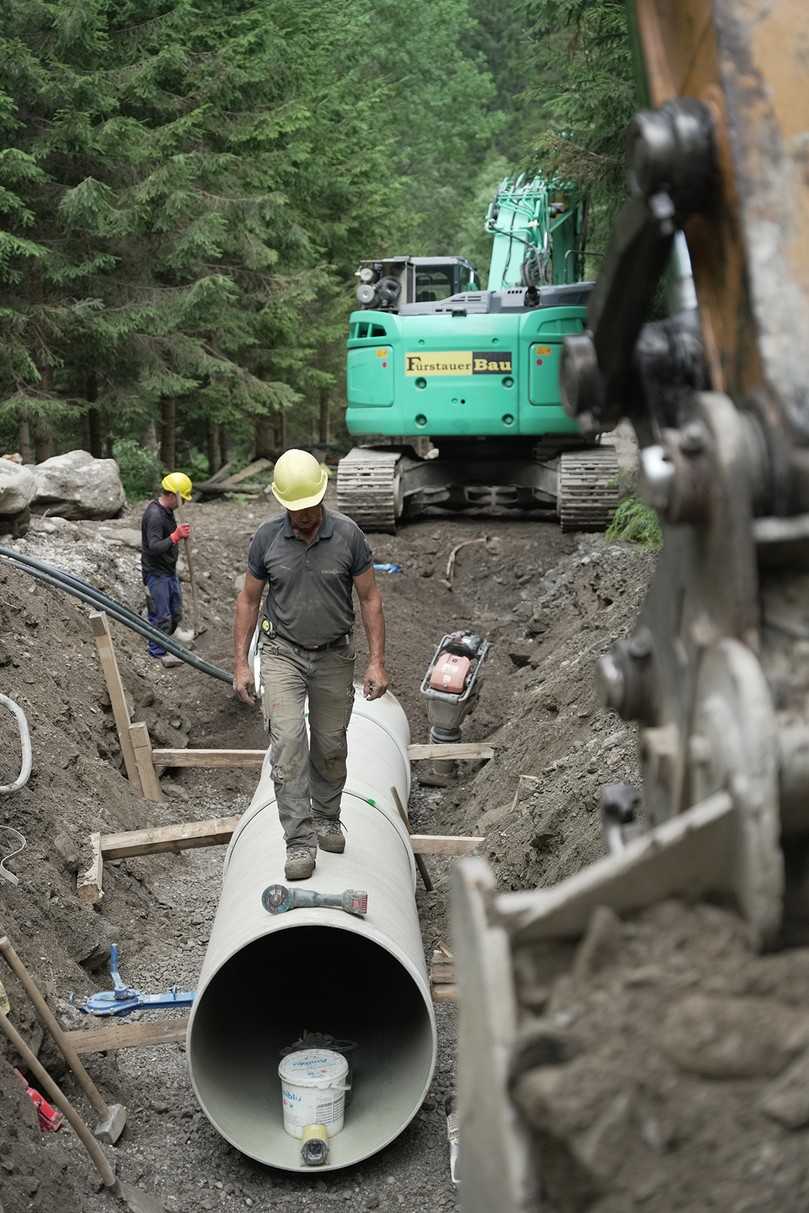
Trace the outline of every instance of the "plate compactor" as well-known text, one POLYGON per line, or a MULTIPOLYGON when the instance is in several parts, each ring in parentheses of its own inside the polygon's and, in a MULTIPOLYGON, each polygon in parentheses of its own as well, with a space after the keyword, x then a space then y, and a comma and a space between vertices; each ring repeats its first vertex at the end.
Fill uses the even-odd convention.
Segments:
MULTIPOLYGON (((426 698, 431 742, 435 744, 455 743, 460 740, 463 720, 476 704, 483 681, 483 665, 490 645, 475 632, 457 631, 443 636, 434 653, 420 687, 421 694, 426 698)), ((456 765, 454 761, 439 759, 423 768, 420 774, 421 783, 431 786, 445 786, 453 781, 456 765)))

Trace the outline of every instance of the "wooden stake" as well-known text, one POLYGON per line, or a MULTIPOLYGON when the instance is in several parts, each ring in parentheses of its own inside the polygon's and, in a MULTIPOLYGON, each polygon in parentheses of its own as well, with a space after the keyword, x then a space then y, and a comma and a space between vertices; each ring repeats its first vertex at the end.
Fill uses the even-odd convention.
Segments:
POLYGON ((101 836, 100 832, 90 834, 91 860, 90 866, 77 877, 77 891, 80 901, 91 905, 100 901, 103 896, 103 855, 101 847, 101 836))
POLYGON ((162 800, 162 794, 155 770, 152 755, 152 749, 147 726, 143 721, 129 725, 129 733, 134 751, 144 799, 154 801, 162 800))
POLYGON ((130 718, 107 617, 103 612, 92 612, 90 618, 101 665, 110 699, 124 763, 128 779, 138 795, 143 793, 133 746, 130 736, 130 718))
MULTIPOLYGON (((408 833, 412 838, 412 828, 407 810, 400 797, 396 788, 391 786, 391 793, 401 818, 407 829, 408 833)), ((415 860, 417 868, 421 876, 425 889, 428 893, 433 891, 434 887, 426 864, 422 856, 414 853, 415 860)))
MULTIPOLYGON (((189 574, 191 606, 191 626, 195 637, 197 633, 197 597, 190 539, 183 539, 185 553, 189 574)), ((178 524, 183 524, 183 517, 180 496, 176 493, 177 503, 173 512, 178 524)))

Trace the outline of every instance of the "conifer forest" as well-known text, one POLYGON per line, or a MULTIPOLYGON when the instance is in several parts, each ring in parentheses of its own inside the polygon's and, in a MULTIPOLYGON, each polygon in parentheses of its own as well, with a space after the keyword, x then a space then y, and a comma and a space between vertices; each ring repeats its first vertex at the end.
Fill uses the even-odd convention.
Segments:
POLYGON ((622 190, 622 137, 634 100, 623 6, 620 0, 513 0, 497 5, 472 0, 100 0, 3 0, 0 45, 4 67, 0 94, 0 447, 31 463, 76 446, 116 458, 131 476, 158 464, 204 476, 227 461, 274 454, 287 442, 327 445, 340 442, 346 326, 359 258, 393 253, 466 255, 485 273, 488 251, 482 220, 495 185, 504 174, 538 169, 573 179, 591 195, 588 274, 595 275, 622 190))

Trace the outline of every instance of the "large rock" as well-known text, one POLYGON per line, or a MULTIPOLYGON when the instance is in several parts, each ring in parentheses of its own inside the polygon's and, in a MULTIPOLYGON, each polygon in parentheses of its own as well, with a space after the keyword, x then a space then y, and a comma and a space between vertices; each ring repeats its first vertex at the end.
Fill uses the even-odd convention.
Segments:
POLYGON ((67 518, 108 518, 117 516, 125 504, 125 495, 117 463, 112 459, 97 459, 84 450, 76 450, 47 459, 33 469, 36 480, 36 494, 33 504, 34 511, 60 515, 67 518))
POLYGON ((10 534, 18 538, 26 532, 30 514, 29 507, 36 493, 36 480, 31 470, 4 458, 0 458, 0 535, 10 534))
POLYGON ((15 515, 26 509, 34 498, 37 490, 36 480, 31 470, 4 458, 0 460, 0 515, 15 515))

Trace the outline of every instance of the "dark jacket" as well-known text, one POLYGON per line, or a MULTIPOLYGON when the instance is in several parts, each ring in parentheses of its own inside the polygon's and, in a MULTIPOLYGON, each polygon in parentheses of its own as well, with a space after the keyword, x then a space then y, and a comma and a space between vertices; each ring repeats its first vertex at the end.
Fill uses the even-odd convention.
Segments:
POLYGON ((141 562, 144 584, 150 575, 174 576, 176 572, 179 545, 173 543, 169 537, 177 525, 174 513, 161 505, 158 500, 153 500, 145 508, 142 519, 141 562))

